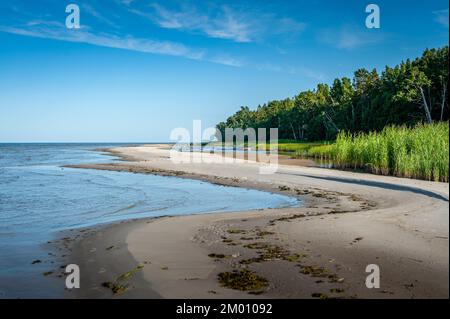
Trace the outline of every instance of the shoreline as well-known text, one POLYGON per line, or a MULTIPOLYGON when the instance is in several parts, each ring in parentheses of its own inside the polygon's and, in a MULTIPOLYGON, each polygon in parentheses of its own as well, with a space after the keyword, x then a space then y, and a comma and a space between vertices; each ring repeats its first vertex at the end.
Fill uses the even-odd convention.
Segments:
POLYGON ((80 264, 83 288, 73 293, 78 297, 109 298, 300 298, 325 297, 334 298, 448 298, 448 184, 418 181, 314 168, 280 166, 279 172, 274 175, 259 175, 254 172, 260 163, 174 165, 167 158, 167 147, 151 146, 117 148, 107 150, 124 161, 115 164, 71 165, 67 167, 114 170, 196 179, 220 185, 243 187, 301 197, 305 207, 295 208, 267 209, 257 211, 207 214, 134 220, 100 227, 70 244, 71 253, 68 261, 80 264), (217 279, 218 273, 231 274, 234 269, 240 272, 246 269, 267 280, 267 286, 252 293, 221 287, 217 279), (380 289, 367 289, 364 284, 366 264, 379 263, 383 280, 380 289), (121 293, 113 294, 111 290, 102 286, 106 281, 128 287, 121 293), (129 279, 119 284, 117 278, 131 270, 129 279), (383 186, 397 185, 388 191, 383 186), (436 214, 426 217, 426 211, 436 214))

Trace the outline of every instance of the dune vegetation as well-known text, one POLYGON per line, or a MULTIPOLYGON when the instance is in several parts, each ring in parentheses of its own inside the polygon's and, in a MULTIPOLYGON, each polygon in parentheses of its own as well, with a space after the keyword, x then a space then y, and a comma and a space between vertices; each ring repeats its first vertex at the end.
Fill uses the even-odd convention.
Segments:
POLYGON ((435 181, 448 182, 449 166, 449 126, 447 122, 431 124, 419 124, 411 128, 404 126, 388 126, 379 132, 352 134, 345 132, 338 134, 336 141, 332 143, 324 143, 317 145, 310 143, 291 143, 289 147, 284 147, 282 143, 280 149, 286 149, 295 150, 290 156, 299 157, 313 157, 320 160, 332 161, 334 167, 344 169, 356 169, 378 174, 421 179, 435 181))
MULTIPOLYGON (((318 84, 316 89, 304 91, 293 97, 280 100, 271 101, 252 110, 245 106, 224 121, 217 124, 218 136, 224 138, 226 129, 241 129, 278 128, 278 150, 280 154, 287 154, 297 157, 308 156, 332 161, 334 167, 345 169, 356 169, 379 174, 448 182, 449 156, 448 122, 449 118, 448 95, 448 45, 442 48, 425 50, 421 56, 413 60, 408 59, 393 67, 387 66, 381 73, 376 70, 357 69, 352 80, 346 77, 335 79, 331 85, 323 83, 318 84)), ((258 149, 272 147, 262 142, 258 149)))

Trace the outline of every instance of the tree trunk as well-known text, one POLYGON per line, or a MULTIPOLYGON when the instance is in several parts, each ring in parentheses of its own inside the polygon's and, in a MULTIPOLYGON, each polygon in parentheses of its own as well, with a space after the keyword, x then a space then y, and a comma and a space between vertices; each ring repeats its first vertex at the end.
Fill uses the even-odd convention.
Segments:
POLYGON ((294 140, 298 140, 297 139, 294 127, 293 128, 292 122, 289 122, 289 123, 291 127, 294 138, 294 140))
POLYGON ((443 115, 445 104, 446 99, 446 95, 447 85, 443 83, 442 100, 441 104, 441 108, 440 121, 444 120, 443 119, 443 115))
POLYGON ((423 102, 423 104, 425 111, 428 123, 432 123, 433 121, 431 117, 430 108, 429 110, 428 104, 426 100, 426 99, 423 88, 421 87, 419 87, 419 91, 420 90, 423 102))
MULTIPOLYGON (((328 121, 329 121, 335 130, 339 133, 340 131, 339 129, 330 116, 324 111, 323 112, 323 113, 328 121)), ((325 121, 324 121, 325 123, 327 122, 325 121)))
POLYGON ((351 130, 354 131, 355 129, 355 112, 353 102, 351 105, 352 117, 351 130))

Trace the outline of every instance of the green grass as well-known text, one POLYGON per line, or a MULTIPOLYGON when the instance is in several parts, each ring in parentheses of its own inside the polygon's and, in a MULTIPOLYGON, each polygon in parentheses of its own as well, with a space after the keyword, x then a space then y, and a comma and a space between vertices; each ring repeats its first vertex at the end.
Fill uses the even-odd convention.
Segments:
POLYGON ((278 147, 278 153, 295 157, 310 157, 327 162, 331 162, 335 168, 364 170, 370 173, 435 181, 448 182, 449 160, 449 126, 448 122, 431 124, 420 124, 414 127, 400 126, 387 126, 380 132, 361 133, 353 135, 345 132, 340 133, 335 142, 301 142, 290 140, 279 140, 277 144, 271 143, 247 144, 243 145, 254 149, 267 150, 278 147))
POLYGON ((273 143, 259 144, 258 147, 260 149, 272 150, 278 147, 278 153, 283 154, 290 155, 294 157, 299 157, 308 155, 310 149, 316 147, 323 145, 327 142, 301 142, 290 140, 279 140, 278 143, 273 143))
POLYGON ((380 132, 353 135, 343 132, 339 134, 335 143, 330 145, 321 145, 309 148, 307 155, 319 158, 332 160, 336 168, 344 168, 363 169, 376 174, 389 175, 435 181, 448 182, 449 160, 449 123, 438 123, 425 125, 420 124, 412 128, 404 126, 388 126, 380 132))
POLYGON ((309 149, 313 147, 322 145, 329 142, 320 142, 322 141, 314 142, 300 142, 295 140, 279 139, 277 143, 273 141, 270 143, 247 143, 247 142, 239 144, 233 143, 217 142, 208 144, 211 146, 234 147, 246 147, 259 150, 272 150, 278 147, 278 152, 288 154, 294 156, 299 156, 306 155, 309 149))

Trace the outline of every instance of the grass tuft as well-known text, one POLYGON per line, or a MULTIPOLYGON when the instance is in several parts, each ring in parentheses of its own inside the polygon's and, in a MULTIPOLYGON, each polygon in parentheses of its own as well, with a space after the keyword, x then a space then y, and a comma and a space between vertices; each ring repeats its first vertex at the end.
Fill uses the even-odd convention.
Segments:
POLYGON ((363 169, 372 173, 377 174, 445 182, 449 182, 449 126, 447 122, 432 124, 420 124, 412 128, 404 126, 387 126, 380 132, 375 132, 356 134, 341 132, 338 136, 334 144, 311 147, 306 155, 326 160, 331 160, 336 168, 347 169, 363 169))

